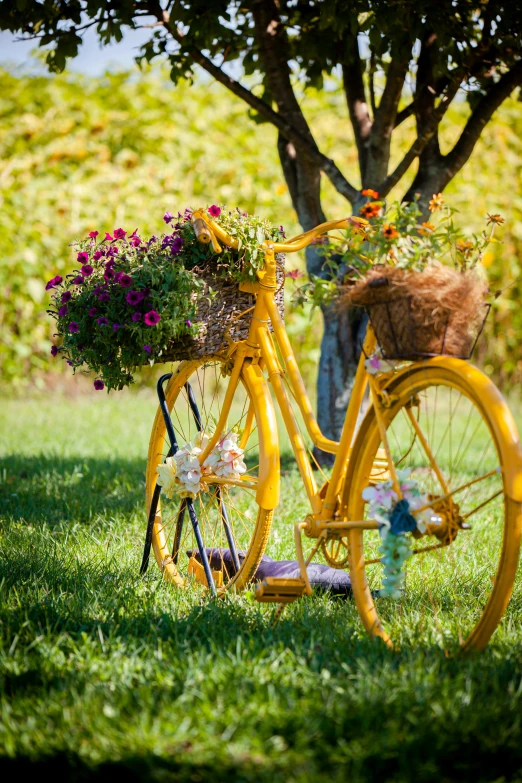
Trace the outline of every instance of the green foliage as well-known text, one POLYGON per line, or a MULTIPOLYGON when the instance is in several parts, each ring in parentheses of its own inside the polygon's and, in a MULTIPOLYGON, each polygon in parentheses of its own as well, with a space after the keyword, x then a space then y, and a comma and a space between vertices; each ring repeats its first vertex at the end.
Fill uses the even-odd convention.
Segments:
MULTIPOLYGON (((3 531, 0 549, 0 765, 7 781, 40 774, 57 779, 171 781, 241 780, 247 783, 335 783, 372 781, 515 781, 522 765, 522 585, 520 576, 506 616, 486 652, 465 658, 448 659, 442 650, 422 643, 424 605, 408 620, 398 612, 403 631, 399 649, 393 652, 367 638, 353 604, 313 596, 288 607, 276 629, 270 627, 273 607, 253 604, 240 595, 215 602, 203 596, 198 587, 183 592, 166 585, 154 563, 144 579, 138 576, 145 527, 143 469, 156 400, 146 393, 137 398, 125 390, 115 400, 102 395, 71 400, 4 401, 0 410, 0 499, 3 531)), ((272 540, 279 539, 275 557, 293 557, 292 526, 308 512, 298 472, 286 469, 283 476, 284 515, 279 512, 272 540)))
MULTIPOLYGON (((120 226, 149 235, 163 231, 162 213, 184 203, 194 208, 210 203, 238 204, 244 211, 268 218, 274 225, 284 224, 289 236, 299 231, 277 156, 275 131, 267 125, 255 126, 247 119, 242 105, 218 86, 200 82, 195 89, 181 85, 175 89, 159 71, 136 78, 127 74, 108 75, 96 80, 72 75, 49 78, 12 75, 0 70, 0 320, 3 329, 0 344, 0 375, 4 384, 23 384, 58 366, 49 354, 54 329, 45 311, 49 300, 44 287, 49 277, 71 271, 71 241, 95 229, 101 232, 120 226)), ((495 122, 486 128, 473 158, 445 191, 445 198, 458 209, 457 224, 467 234, 480 232, 486 212, 500 212, 506 220, 500 235, 503 244, 494 244, 482 257, 492 290, 503 290, 488 321, 486 338, 479 343, 480 361, 505 386, 522 381, 522 360, 520 356, 521 312, 522 202, 518 186, 522 173, 522 119, 519 102, 511 100, 497 112, 495 122)), ((320 95, 311 90, 306 103, 307 112, 327 156, 345 158, 349 167, 356 167, 356 149, 333 118, 344 118, 346 111, 343 93, 334 82, 320 95)), ((310 315, 287 308, 286 323, 311 385, 316 374, 320 316, 310 325, 310 315)), ((440 138, 443 152, 452 144, 463 122, 465 107, 458 104, 450 113, 440 138)), ((328 219, 346 216, 346 203, 325 180, 323 201, 328 219)), ((408 144, 406 132, 393 150, 392 164, 402 155, 408 144)), ((402 195, 403 186, 390 197, 402 195)))

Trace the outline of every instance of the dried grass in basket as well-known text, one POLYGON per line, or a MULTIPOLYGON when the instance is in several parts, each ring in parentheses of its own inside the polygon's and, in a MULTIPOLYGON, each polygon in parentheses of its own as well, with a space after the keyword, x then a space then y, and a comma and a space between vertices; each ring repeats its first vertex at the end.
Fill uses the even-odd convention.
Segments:
MULTIPOLYGON (((204 282, 204 289, 198 295, 199 302, 197 311, 196 320, 199 324, 199 335, 195 338, 183 338, 172 342, 161 358, 162 362, 197 359, 221 353, 229 347, 225 332, 235 342, 246 339, 248 335, 252 314, 251 309, 255 303, 255 295, 241 292, 237 283, 232 283, 208 269, 202 271, 201 276, 204 282), (207 296, 209 289, 213 290, 215 296, 211 298, 207 296), (246 310, 250 311, 241 315, 246 310)), ((280 315, 284 320, 284 270, 285 258, 284 254, 276 254, 276 260, 278 264, 277 271, 278 289, 276 295, 276 300, 280 315)))
POLYGON ((384 355, 390 358, 415 358, 442 354, 469 358, 489 308, 485 301, 488 290, 487 285, 472 272, 462 273, 445 266, 431 265, 421 272, 411 271, 378 264, 350 288, 343 300, 347 304, 364 306, 368 311, 371 322, 384 355))

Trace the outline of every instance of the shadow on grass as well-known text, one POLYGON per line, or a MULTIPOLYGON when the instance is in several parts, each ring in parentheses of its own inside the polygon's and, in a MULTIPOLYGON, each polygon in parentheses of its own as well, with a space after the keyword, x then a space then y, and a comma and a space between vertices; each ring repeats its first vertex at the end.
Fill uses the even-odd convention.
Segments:
POLYGON ((48 456, 40 455, 34 457, 16 456, 0 459, 0 500, 3 518, 10 518, 14 521, 34 522, 51 526, 73 520, 80 523, 91 522, 97 516, 123 514, 131 512, 144 504, 145 459, 106 459, 48 456))

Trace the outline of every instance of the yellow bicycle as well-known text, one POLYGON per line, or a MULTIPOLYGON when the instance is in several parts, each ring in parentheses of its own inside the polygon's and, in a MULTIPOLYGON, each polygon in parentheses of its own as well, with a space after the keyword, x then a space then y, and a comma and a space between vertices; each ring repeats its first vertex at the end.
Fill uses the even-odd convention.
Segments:
MULTIPOLYGON (((180 363, 175 371, 159 380, 160 404, 151 433, 146 480, 147 505, 154 556, 165 577, 180 587, 193 577, 217 594, 248 586, 266 549, 275 511, 280 503, 280 455, 278 421, 271 389, 308 498, 309 510, 295 527, 296 551, 301 573, 300 579, 267 579, 256 587, 256 599, 284 604, 312 591, 306 570, 313 557, 322 556, 329 566, 349 569, 356 606, 367 631, 391 645, 401 634, 402 620, 409 616, 426 637, 438 644, 460 643, 465 649, 483 649, 502 617, 512 593, 518 563, 522 525, 522 451, 514 419, 497 388, 482 372, 460 359, 441 356, 417 362, 404 362, 392 371, 371 375, 365 369, 365 357, 373 353, 377 339, 369 326, 339 443, 325 437, 319 428, 274 297, 278 288, 276 254, 298 252, 330 230, 347 228, 350 219, 325 223, 283 243, 263 242, 264 266, 256 283, 241 284, 240 289, 256 296, 248 339, 231 344, 225 354, 180 363), (414 531, 403 599, 397 601, 379 597, 382 574, 378 520, 370 518, 362 490, 390 480, 401 497, 398 473, 407 468, 423 488, 427 499, 422 511, 431 510, 437 523, 427 525, 425 534, 414 531), (194 498, 161 499, 157 468, 182 445, 192 441, 199 431, 210 435, 198 458, 201 466, 224 433, 235 432, 247 467, 242 476, 205 475, 205 489, 194 498), (306 441, 336 456, 331 472, 319 487, 306 441), (360 424, 360 412, 369 386, 369 404, 360 424), (186 553, 189 559, 185 570, 179 563, 186 553)), ((222 230, 202 209, 193 213, 196 237, 219 252, 220 242, 237 249, 237 241, 222 230)))

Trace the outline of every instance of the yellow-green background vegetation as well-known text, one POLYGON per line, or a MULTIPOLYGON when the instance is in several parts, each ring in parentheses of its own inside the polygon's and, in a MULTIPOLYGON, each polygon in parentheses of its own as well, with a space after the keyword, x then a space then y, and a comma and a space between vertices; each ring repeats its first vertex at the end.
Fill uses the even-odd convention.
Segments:
MULTIPOLYGON (((50 358, 52 324, 46 315, 45 281, 55 274, 70 271, 74 259, 68 244, 91 229, 108 230, 121 225, 145 234, 162 231, 164 211, 216 202, 238 205, 284 224, 291 234, 299 230, 277 158, 274 128, 250 121, 242 104, 217 84, 172 87, 165 73, 155 69, 146 74, 122 73, 96 78, 77 76, 18 76, 0 70, 0 320, 3 332, 0 347, 0 374, 4 384, 15 386, 40 378, 59 363, 50 358)), ((498 236, 503 240, 484 257, 493 290, 509 287, 497 302, 478 356, 487 371, 506 388, 521 381, 522 371, 518 335, 522 334, 521 283, 517 281, 522 266, 522 110, 514 99, 503 105, 487 128, 470 161, 447 191, 447 199, 460 211, 459 220, 465 231, 481 231, 487 212, 501 212, 507 220, 498 236)), ((333 82, 323 94, 307 93, 304 104, 321 147, 355 179, 357 167, 355 146, 348 130, 343 94, 333 82)), ((310 382, 318 354, 318 330, 309 330, 309 313, 290 313, 287 322, 310 382)), ((452 108, 443 130, 443 141, 455 139, 467 109, 463 103, 452 108)), ((346 214, 349 206, 325 183, 324 201, 328 218, 346 214)), ((404 124, 400 145, 407 146, 411 120, 404 124)), ((406 188, 404 182, 393 195, 400 197, 406 188)))

